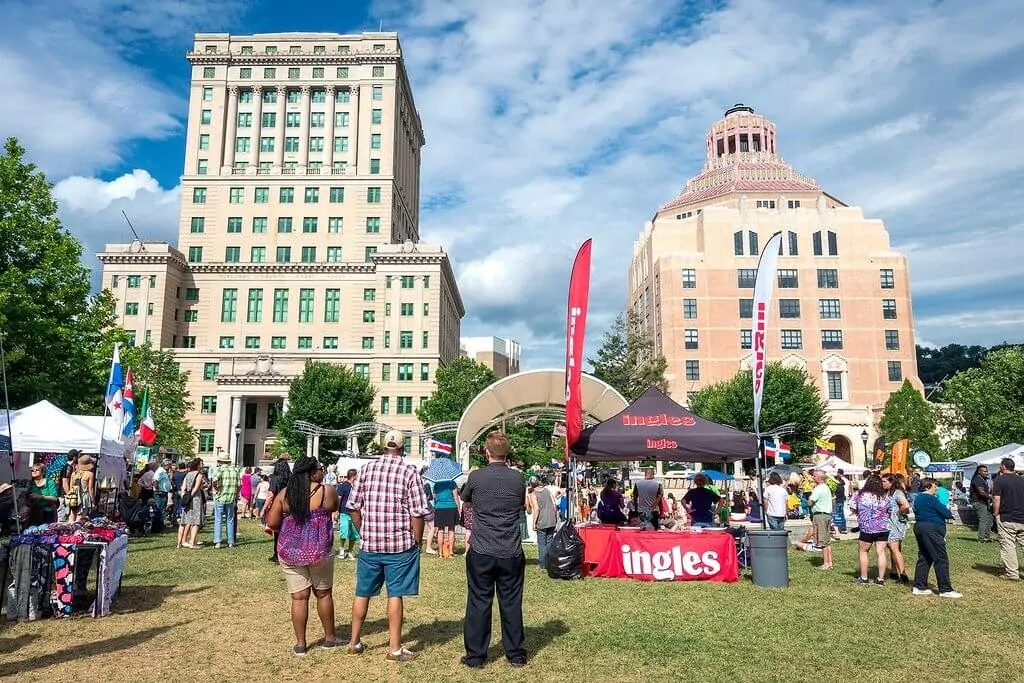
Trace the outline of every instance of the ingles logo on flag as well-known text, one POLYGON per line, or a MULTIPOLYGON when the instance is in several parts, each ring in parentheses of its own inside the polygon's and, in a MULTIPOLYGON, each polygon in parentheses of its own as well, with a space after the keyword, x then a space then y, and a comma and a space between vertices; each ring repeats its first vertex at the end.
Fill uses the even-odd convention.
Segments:
POLYGON ((452 453, 452 444, 447 443, 431 439, 427 441, 427 449, 430 453, 446 457, 450 457, 452 453))

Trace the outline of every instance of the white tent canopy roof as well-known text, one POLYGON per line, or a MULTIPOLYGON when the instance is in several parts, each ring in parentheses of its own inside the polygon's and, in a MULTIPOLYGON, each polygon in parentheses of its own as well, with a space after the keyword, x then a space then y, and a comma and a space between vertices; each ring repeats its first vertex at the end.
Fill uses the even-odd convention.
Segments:
POLYGON ((44 400, 20 410, 11 411, 11 428, 13 435, 9 434, 6 419, 0 419, 0 434, 12 437, 12 451, 21 452, 52 453, 65 453, 72 449, 77 449, 83 453, 96 455, 100 453, 100 428, 105 430, 102 447, 102 454, 120 457, 133 448, 134 443, 123 443, 119 441, 119 427, 109 419, 104 426, 102 417, 70 415, 48 401, 44 400))
POLYGON ((966 470, 972 470, 983 464, 986 465, 998 465, 1003 458, 1010 458, 1014 459, 1017 470, 1024 470, 1024 445, 1015 443, 1011 443, 1006 445, 979 453, 963 460, 958 461, 957 464, 966 470))
POLYGON ((845 474, 860 475, 869 470, 867 468, 853 464, 837 456, 833 455, 818 464, 807 466, 806 470, 820 469, 829 474, 833 474, 842 469, 845 474))

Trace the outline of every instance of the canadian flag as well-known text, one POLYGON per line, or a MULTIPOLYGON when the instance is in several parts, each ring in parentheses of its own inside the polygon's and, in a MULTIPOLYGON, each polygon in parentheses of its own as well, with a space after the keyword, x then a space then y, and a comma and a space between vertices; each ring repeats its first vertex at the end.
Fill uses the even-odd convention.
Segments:
POLYGON ((152 416, 152 412, 149 400, 147 387, 144 393, 140 413, 142 419, 139 424, 139 441, 142 446, 150 446, 154 444, 156 439, 155 423, 152 416))

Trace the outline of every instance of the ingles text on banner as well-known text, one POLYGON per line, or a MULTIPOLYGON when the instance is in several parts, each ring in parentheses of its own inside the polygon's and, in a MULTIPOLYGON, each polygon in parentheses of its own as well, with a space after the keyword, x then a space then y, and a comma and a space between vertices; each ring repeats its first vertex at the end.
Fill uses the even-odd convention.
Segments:
POLYGON ((781 247, 782 233, 777 231, 766 243, 762 252, 756 273, 753 304, 754 318, 752 333, 754 360, 752 371, 755 433, 760 434, 760 427, 759 423, 767 361, 766 347, 767 331, 767 320, 776 274, 779 255, 781 247))

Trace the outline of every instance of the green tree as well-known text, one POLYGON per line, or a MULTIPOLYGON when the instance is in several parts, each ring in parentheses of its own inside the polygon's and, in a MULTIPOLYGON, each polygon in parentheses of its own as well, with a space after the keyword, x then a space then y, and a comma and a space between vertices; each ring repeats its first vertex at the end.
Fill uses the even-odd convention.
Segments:
MULTIPOLYGON (((787 367, 779 363, 769 363, 766 368, 760 424, 765 431, 787 423, 795 423, 794 432, 783 439, 791 445, 795 460, 807 459, 814 451, 814 439, 822 436, 828 426, 827 405, 814 381, 804 369, 787 367)), ((725 381, 711 384, 696 392, 690 399, 690 409, 701 417, 748 432, 753 432, 753 411, 752 372, 746 370, 725 381)))
MULTIPOLYGON (((143 392, 148 388, 150 404, 157 433, 158 445, 174 449, 184 455, 194 454, 197 431, 187 419, 187 413, 193 409, 194 403, 190 400, 187 385, 189 373, 181 371, 178 363, 171 352, 158 348, 147 342, 142 346, 122 348, 121 361, 123 366, 132 369, 136 404, 140 406, 143 392)), ((106 362, 108 369, 110 361, 108 354, 106 362)))
POLYGON ((24 160, 25 151, 14 138, 8 138, 0 159, 0 322, 6 355, 10 405, 20 408, 45 398, 72 413, 95 412, 101 409, 106 370, 98 367, 96 351, 115 321, 113 299, 108 293, 90 297, 89 270, 81 263, 82 244, 63 228, 58 217, 58 208, 45 175, 24 160))
POLYGON ((923 395, 905 379, 900 389, 891 393, 885 405, 882 417, 879 423, 879 430, 889 444, 904 438, 909 439, 909 450, 911 454, 919 450, 924 450, 935 460, 941 460, 943 456, 936 430, 936 418, 935 409, 925 401, 923 395))
POLYGON ((631 402, 643 395, 650 386, 656 386, 663 391, 667 391, 667 381, 664 377, 668 361, 662 356, 655 356, 652 343, 637 314, 631 311, 625 316, 617 316, 610 329, 605 332, 602 345, 598 350, 595 359, 589 359, 594 375, 620 392, 627 401, 631 402))
MULTIPOLYGON (((288 393, 288 409, 277 421, 277 432, 279 437, 293 454, 304 453, 306 448, 306 436, 295 429, 295 421, 305 421, 326 429, 344 429, 359 423, 374 421, 376 416, 373 407, 375 391, 369 380, 347 366, 327 362, 307 361, 302 374, 293 379, 288 393)), ((320 439, 320 448, 325 449, 343 449, 347 445, 343 438, 325 438, 320 439)))
POLYGON ((960 435, 949 447, 950 455, 958 459, 1013 442, 1024 443, 1024 348, 1017 346, 991 352, 983 359, 980 366, 957 373, 945 384, 945 393, 948 409, 942 411, 940 421, 949 434, 960 435))
POLYGON ((454 359, 445 366, 437 369, 435 376, 435 390, 416 412, 417 417, 424 426, 459 420, 463 413, 475 397, 490 385, 497 381, 496 375, 483 364, 464 356, 454 359))

